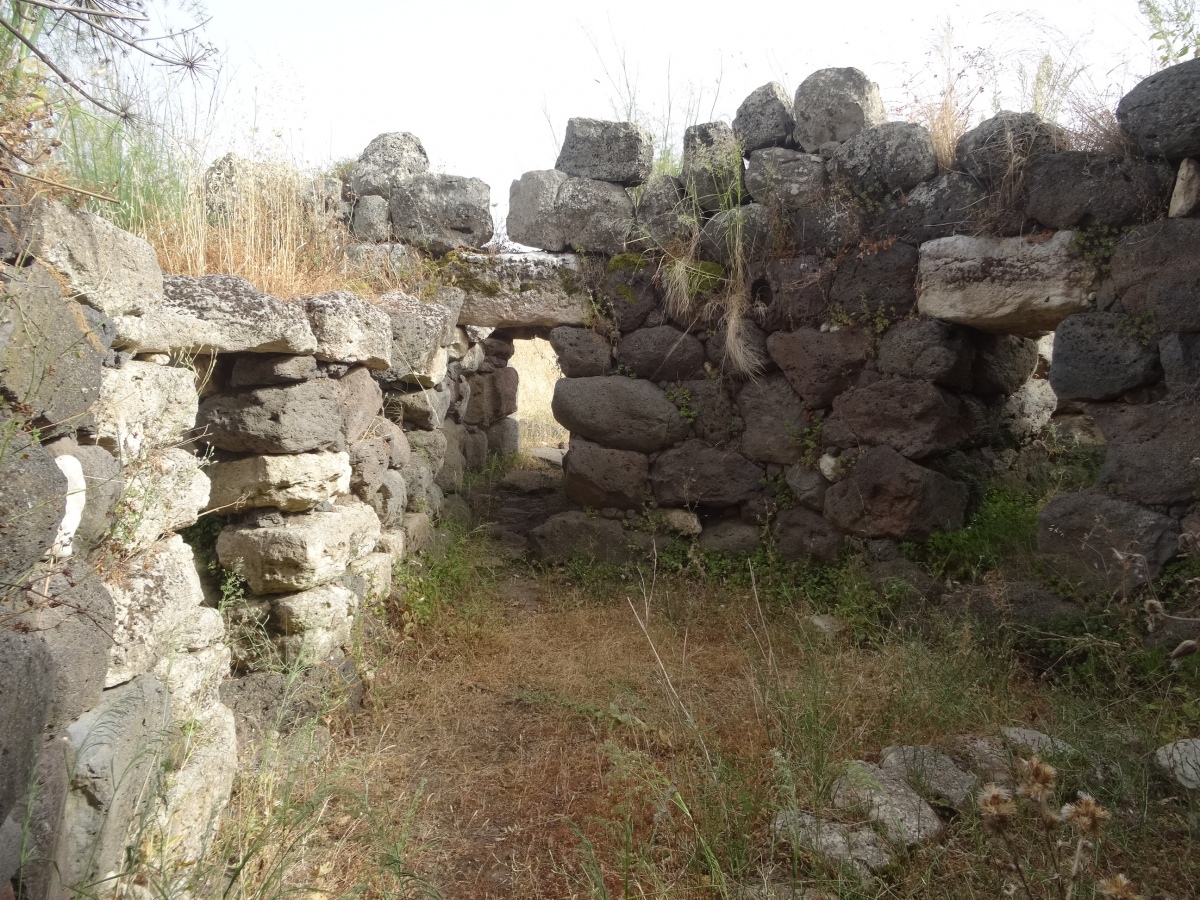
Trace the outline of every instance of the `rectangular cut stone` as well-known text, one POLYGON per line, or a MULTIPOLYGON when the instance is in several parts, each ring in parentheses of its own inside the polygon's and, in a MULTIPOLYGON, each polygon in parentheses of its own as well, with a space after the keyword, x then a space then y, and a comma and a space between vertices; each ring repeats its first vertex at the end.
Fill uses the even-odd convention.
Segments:
POLYGON ((459 319, 460 324, 496 328, 530 326, 550 327, 587 324, 589 316, 588 294, 580 282, 579 261, 576 254, 536 253, 487 255, 462 253, 451 267, 451 273, 458 277, 456 282, 466 293, 459 319))

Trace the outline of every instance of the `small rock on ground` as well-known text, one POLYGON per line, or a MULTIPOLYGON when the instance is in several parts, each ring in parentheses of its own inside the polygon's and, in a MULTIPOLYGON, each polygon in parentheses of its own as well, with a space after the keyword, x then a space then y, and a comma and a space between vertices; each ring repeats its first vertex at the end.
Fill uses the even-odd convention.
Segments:
POLYGON ((778 813, 771 824, 771 833, 776 841, 815 853, 835 867, 847 865, 865 879, 891 865, 891 855, 883 839, 867 827, 823 822, 804 812, 791 810, 778 813))

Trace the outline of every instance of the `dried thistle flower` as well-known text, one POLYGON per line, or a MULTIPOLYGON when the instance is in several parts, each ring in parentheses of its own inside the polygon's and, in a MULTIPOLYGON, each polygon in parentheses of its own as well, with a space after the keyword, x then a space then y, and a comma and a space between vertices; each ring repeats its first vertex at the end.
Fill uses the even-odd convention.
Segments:
POLYGON ((978 802, 985 825, 996 830, 1002 830, 1017 810, 1015 802, 1008 791, 995 784, 988 784, 983 787, 978 796, 978 802))
POLYGON ((1142 900, 1142 896, 1137 893, 1132 882, 1122 874, 1117 874, 1103 879, 1097 883, 1096 888, 1098 895, 1115 900, 1142 900))
POLYGON ((1081 792, 1077 801, 1063 807, 1062 816, 1076 831, 1083 835, 1097 836, 1102 828, 1104 822, 1111 818, 1111 814, 1101 806, 1088 794, 1081 792))
POLYGON ((1021 778, 1018 790, 1020 795, 1040 804, 1044 804, 1052 798, 1056 782, 1057 772, 1054 767, 1043 761, 1038 756, 1034 756, 1028 760, 1021 762, 1021 778))

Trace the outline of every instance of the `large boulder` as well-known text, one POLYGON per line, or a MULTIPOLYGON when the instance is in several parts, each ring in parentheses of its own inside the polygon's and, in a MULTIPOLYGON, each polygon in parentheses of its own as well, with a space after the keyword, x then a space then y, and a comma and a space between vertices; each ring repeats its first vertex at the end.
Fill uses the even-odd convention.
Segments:
POLYGON ((1194 250, 1200 245, 1200 219, 1177 219, 1158 221, 1141 226, 1128 233, 1116 244, 1111 260, 1111 276, 1101 289, 1101 301, 1120 300, 1129 315, 1153 321, 1154 328, 1163 332, 1200 332, 1200 262, 1194 250))
POLYGON ((324 373, 318 364, 315 356, 303 356, 264 354, 246 354, 233 357, 233 366, 228 379, 228 387, 237 388, 254 387, 301 382, 324 377, 324 373))
POLYGON ((392 351, 391 321, 387 313, 378 307, 348 292, 336 291, 313 296, 302 300, 306 313, 316 341, 315 356, 320 360, 345 363, 360 363, 371 369, 385 370, 390 367, 392 351))
POLYGON ((934 319, 915 319, 897 323, 884 334, 878 350, 878 366, 879 372, 932 382, 951 389, 965 389, 970 387, 972 366, 976 349, 961 329, 934 319))
POLYGON ((490 187, 480 179, 443 174, 423 173, 399 182, 393 186, 389 206, 392 234, 399 240, 441 256, 459 247, 481 247, 493 237, 493 225, 490 208, 490 187))
POLYGON ((96 884, 126 871, 126 848, 130 823, 138 821, 156 787, 154 780, 170 717, 170 698, 164 686, 151 675, 144 675, 132 682, 105 693, 101 704, 84 715, 67 729, 68 758, 73 757, 71 784, 64 816, 65 829, 58 873, 63 884, 96 884))
POLYGON ((637 376, 654 382, 683 380, 692 377, 701 369, 705 360, 705 349, 695 337, 667 325, 636 330, 622 338, 616 350, 617 363, 637 376))
POLYGON ((968 410, 959 397, 928 382, 890 377, 844 393, 834 400, 832 413, 825 421, 822 437, 828 443, 841 447, 886 444, 907 457, 917 459, 961 447, 972 437, 972 422, 968 410))
POLYGON ((260 454, 292 454, 320 450, 339 451, 360 438, 382 406, 382 392, 365 368, 359 367, 339 380, 327 379, 214 396, 202 402, 197 418, 206 442, 222 450, 260 454))
POLYGON ((848 254, 839 267, 828 298, 853 316, 897 315, 906 313, 917 300, 916 286, 919 254, 917 249, 901 242, 873 251, 848 254))
POLYGON ((101 391, 101 370, 112 338, 88 318, 98 314, 63 296, 61 287, 49 270, 39 264, 23 268, 0 266, 0 362, 0 395, 20 408, 45 431, 54 428, 78 429, 91 423, 87 414, 101 391))
POLYGON ((28 207, 10 212, 13 230, 0 237, 0 253, 10 262, 30 257, 43 262, 61 278, 66 295, 110 317, 148 314, 158 309, 163 299, 163 276, 154 250, 146 241, 85 210, 72 210, 57 201, 37 198, 28 207))
POLYGON ((1166 210, 1174 183, 1174 172, 1164 163, 1141 159, 1093 154, 1082 151, 1067 151, 1039 156, 1026 167, 1024 181, 1028 197, 1026 214, 1047 228, 1056 229, 1103 226, 1114 228, 1159 218, 1166 210))
POLYGON ((344 452, 321 452, 290 455, 262 455, 211 464, 206 471, 211 483, 208 509, 225 513, 237 512, 247 508, 271 507, 290 512, 307 511, 334 497, 349 493, 351 469, 348 455, 344 452))
POLYGON ((357 606, 357 599, 351 591, 341 585, 328 584, 308 590, 274 596, 271 601, 271 623, 279 634, 276 645, 286 664, 301 666, 318 664, 328 659, 349 643, 354 611, 357 606))
POLYGON ((487 428, 517 411, 517 401, 519 382, 519 374, 515 368, 503 367, 490 373, 473 375, 467 380, 470 387, 470 398, 463 421, 467 424, 487 428))
POLYGON ((509 211, 506 224, 508 237, 515 242, 553 252, 578 250, 616 255, 623 252, 633 227, 633 202, 623 187, 608 182, 573 177, 556 170, 528 172, 511 185, 509 211))
POLYGON ((429 167, 427 155, 419 139, 410 133, 386 133, 378 136, 370 142, 351 169, 349 175, 350 186, 356 197, 378 196, 390 199, 394 185, 417 175, 427 172, 429 167))
POLYGON ((1144 405, 1110 404, 1091 406, 1090 410, 1107 442, 1107 449, 1098 484, 1110 492, 1137 502, 1152 505, 1177 506, 1194 503, 1200 493, 1200 420, 1200 407, 1193 398, 1190 402, 1167 402, 1144 405))
POLYGON ((796 462, 800 458, 805 429, 808 423, 808 411, 784 375, 775 374, 746 384, 737 395, 737 404, 744 424, 740 444, 740 452, 746 457, 759 463, 788 465, 796 462))
POLYGON ((563 461, 564 488, 568 499, 581 506, 597 509, 612 508, 625 510, 642 508, 649 490, 648 478, 649 460, 645 454, 632 451, 608 449, 574 435, 563 461))
POLYGON ((668 506, 702 505, 717 508, 733 506, 753 498, 761 491, 765 470, 733 450, 714 447, 700 440, 692 439, 659 455, 651 466, 649 477, 654 494, 659 503, 668 506))
POLYGON ((684 132, 681 177, 685 190, 700 210, 711 213, 741 205, 745 194, 743 159, 738 139, 729 125, 719 121, 689 126, 684 132))
POLYGON ((863 330, 850 328, 832 332, 822 332, 814 328, 801 328, 791 333, 777 332, 769 336, 767 343, 768 351, 806 405, 813 409, 829 406, 837 396, 850 387, 865 364, 871 351, 871 339, 863 330))
POLYGON ((658 387, 644 380, 615 376, 561 379, 556 384, 552 402, 552 410, 557 421, 571 432, 606 447, 649 453, 665 448, 683 439, 688 430, 688 424, 681 416, 679 410, 658 387))
POLYGON ((918 274, 919 310, 925 315, 996 333, 1012 333, 1035 338, 1055 329, 1067 316, 1087 309, 1097 280, 1096 267, 1082 256, 1070 231, 1059 231, 1048 239, 1035 242, 1022 238, 994 238, 959 235, 931 241, 921 246, 918 274))
POLYGON ((1143 337, 1131 321, 1114 313, 1096 311, 1077 314, 1066 319, 1056 330, 1053 356, 1049 376, 1052 387, 1060 400, 1092 400, 1099 401, 1115 399, 1128 391, 1157 381, 1162 374, 1157 345, 1147 337, 1143 337))
POLYGON ((958 164, 961 169, 985 185, 992 185, 1014 177, 1025 164, 1037 157, 1054 151, 1062 138, 1057 127, 1045 122, 1036 114, 1031 112, 1019 113, 1001 110, 996 115, 963 134, 957 142, 956 151, 958 164))
POLYGON ((632 122, 616 122, 585 118, 570 118, 567 124, 563 145, 554 168, 574 177, 610 182, 630 187, 642 184, 650 175, 654 154, 653 135, 645 128, 632 122))
POLYGON ((187 369, 131 360, 119 368, 102 369, 100 400, 93 406, 96 442, 121 458, 136 456, 156 448, 178 444, 197 424, 198 402, 195 373, 187 369))
POLYGON ((174 275, 164 279, 164 299, 160 308, 140 317, 124 316, 116 318, 118 346, 142 352, 181 352, 209 355, 219 353, 246 352, 310 354, 318 348, 303 303, 280 300, 262 292, 240 277, 229 275, 207 275, 198 277, 174 275))
POLYGON ((826 563, 835 562, 840 553, 843 543, 843 536, 817 512, 801 507, 782 510, 776 518, 774 526, 774 538, 779 556, 786 560, 806 563, 814 561, 826 563))
POLYGON ((444 381, 432 388, 420 388, 407 392, 389 391, 384 394, 384 413, 397 422, 416 428, 431 430, 442 426, 454 401, 454 392, 452 382, 444 381))
POLYGON ((933 532, 954 530, 962 526, 968 498, 967 486, 911 462, 889 447, 875 447, 868 450, 846 477, 829 488, 826 494, 824 515, 839 529, 862 537, 925 541, 933 532))
POLYGON ((827 204, 829 200, 829 182, 825 160, 818 155, 773 146, 749 153, 745 179, 748 194, 757 202, 769 208, 790 211, 807 210, 827 204))
POLYGON ((906 195, 902 203, 887 208, 882 214, 882 226, 885 231, 895 234, 903 241, 916 246, 932 240, 975 230, 977 220, 987 208, 987 195, 975 180, 961 173, 947 173, 923 182, 906 195))
POLYGON ((586 377, 606 375, 610 373, 613 367, 612 350, 609 340, 593 330, 585 328, 561 326, 550 331, 549 341, 556 354, 560 369, 565 377, 586 377))
POLYGON ((379 375, 380 380, 391 383, 402 383, 429 388, 441 382, 445 376, 448 359, 446 347, 454 341, 456 324, 466 296, 459 290, 446 290, 429 299, 415 297, 400 291, 387 292, 378 300, 378 306, 390 319, 392 340, 391 367, 379 375))
POLYGON ((221 640, 224 634, 224 626, 219 611, 203 606, 204 596, 192 550, 178 535, 172 535, 136 560, 122 576, 108 580, 108 589, 113 600, 116 616, 105 687, 114 687, 152 670, 160 660, 175 654, 205 648, 221 640))
POLYGON ((682 382, 679 388, 681 398, 686 398, 686 405, 694 415, 692 422, 692 435, 713 444, 735 444, 743 427, 742 421, 734 415, 733 405, 725 384, 720 380, 706 378, 682 382))
POLYGON ((1170 391, 1175 394, 1194 393, 1200 385, 1200 334, 1170 334, 1160 340, 1158 346, 1159 357, 1163 370, 1164 379, 1170 391))
POLYGON ((1192 59, 1167 68, 1143 80, 1120 100, 1116 113, 1117 120, 1125 131, 1133 137, 1145 155, 1164 158, 1173 161, 1200 155, 1200 122, 1194 112, 1200 104, 1200 60, 1192 59))
POLYGON ((905 122, 888 122, 866 128, 843 143, 832 158, 832 166, 837 173, 848 180, 857 190, 869 196, 889 195, 895 192, 907 192, 937 174, 937 161, 932 138, 928 130, 921 125, 905 122))
POLYGON ((530 553, 539 561, 551 563, 582 559, 595 563, 624 564, 639 556, 638 539, 644 544, 649 544, 649 537, 625 530, 618 521, 590 516, 582 511, 567 511, 555 515, 529 533, 530 553))
POLYGON ((0 713, 7 725, 0 733, 0 824, 0 869, 0 877, 11 877, 19 863, 19 849, 14 854, 7 845, 7 826, 14 821, 9 816, 33 782, 39 754, 45 739, 43 731, 49 720, 53 686, 53 662, 40 636, 23 634, 5 628, 0 634, 0 713))
POLYGON ((351 225, 351 231, 354 237, 361 241, 377 244, 385 244, 392 240, 392 232, 389 214, 389 200, 376 194, 359 198, 355 205, 351 225))
POLYGON ((824 144, 831 142, 843 143, 867 128, 884 123, 886 117, 878 85, 873 82, 860 70, 853 68, 830 68, 817 71, 807 77, 796 90, 794 101, 795 129, 793 141, 807 153, 815 153, 824 144))
POLYGON ((1112 496, 1101 488, 1078 493, 1058 495, 1041 510, 1038 519, 1038 549, 1058 576, 1098 591, 1114 591, 1123 595, 1161 574, 1164 566, 1178 551, 1179 526, 1176 520, 1112 496))
POLYGON ((0 424, 4 429, 6 447, 0 455, 0 520, 6 524, 0 531, 0 591, 1 598, 8 592, 9 586, 22 583, 53 546, 66 510, 68 480, 49 452, 18 429, 17 424, 11 420, 0 424))
POLYGON ((734 555, 754 552, 760 544, 761 527, 743 522, 739 519, 723 519, 707 526, 703 529, 698 542, 702 549, 712 552, 734 555))
POLYGON ((348 564, 373 550, 381 532, 378 516, 371 508, 359 502, 349 501, 328 510, 297 514, 267 513, 249 517, 245 523, 227 526, 217 539, 217 555, 222 565, 241 574, 256 594, 269 594, 303 591, 331 582, 344 573, 348 564))
POLYGON ((869 819, 879 824, 892 841, 910 847, 935 840, 944 832, 944 826, 933 809, 900 775, 870 763, 855 761, 850 763, 845 774, 835 781, 831 789, 831 798, 838 809, 862 809, 869 819))
POLYGON ((447 276, 466 293, 458 318, 459 324, 496 328, 569 325, 582 326, 592 317, 588 294, 582 285, 578 257, 574 254, 529 253, 485 255, 464 253, 456 256, 446 268, 447 276))
POLYGON ((747 155, 764 148, 785 146, 791 142, 795 126, 795 119, 792 99, 782 85, 777 82, 771 82, 756 89, 739 106, 732 124, 733 130, 740 143, 743 153, 747 155))

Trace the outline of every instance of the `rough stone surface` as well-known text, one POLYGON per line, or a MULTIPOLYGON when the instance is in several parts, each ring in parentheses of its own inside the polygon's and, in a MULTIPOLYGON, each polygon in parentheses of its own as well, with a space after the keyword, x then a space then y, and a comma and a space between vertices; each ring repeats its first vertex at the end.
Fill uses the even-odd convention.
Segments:
POLYGON ((830 299, 852 315, 885 312, 892 315, 906 313, 917 300, 916 285, 918 262, 918 250, 912 246, 899 242, 876 252, 863 252, 848 255, 839 268, 830 290, 830 299))
POLYGON ((125 490, 115 513, 114 532, 121 535, 123 546, 128 550, 151 546, 164 532, 173 531, 193 524, 208 504, 210 493, 210 480, 202 468, 203 460, 182 448, 170 448, 166 450, 152 452, 139 459, 137 465, 127 469, 125 490))
POLYGON ((1096 311, 1078 314, 1067 318, 1055 331, 1055 351, 1048 378, 1056 394, 1061 400, 1092 400, 1099 401, 1115 399, 1128 391, 1157 381, 1162 374, 1157 346, 1148 339, 1143 339, 1134 324, 1126 318, 1112 313, 1096 311))
POLYGON ((552 410, 557 421, 570 432, 607 447, 649 453, 676 443, 687 434, 688 424, 661 390, 646 381, 618 376, 561 379, 556 384, 552 402, 552 410))
POLYGON ((741 453, 755 462, 788 465, 797 462, 802 451, 801 443, 804 430, 808 423, 807 411, 784 375, 777 374, 747 383, 737 395, 737 404, 744 423, 740 444, 741 453))
POLYGON ((774 536, 778 553, 783 559, 806 563, 815 561, 827 563, 835 561, 840 553, 843 542, 843 536, 818 513, 806 508, 792 508, 781 511, 775 519, 774 536))
POLYGON ((647 455, 633 451, 608 449, 574 435, 563 461, 564 488, 568 498, 575 504, 595 509, 614 508, 624 510, 642 508, 649 490, 648 476, 649 462, 647 455))
POLYGON ((956 151, 959 168, 984 184, 997 184, 1023 163, 1055 150, 1059 138, 1055 126, 1045 123, 1035 113, 1017 113, 1009 111, 1002 111, 964 134, 958 141, 956 151))
POLYGON ((445 376, 448 359, 446 348, 454 340, 454 331, 464 299, 462 291, 442 291, 432 300, 422 300, 400 291, 393 291, 383 295, 378 302, 378 308, 387 314, 391 322, 392 341, 391 368, 379 375, 380 380, 387 382, 399 382, 428 388, 440 383, 445 376))
POLYGON ((310 453, 293 455, 257 456, 213 464, 206 471, 212 483, 208 508, 227 513, 258 507, 273 507, 290 512, 307 511, 332 498, 349 492, 351 470, 348 455, 344 452, 332 453, 310 453))
POLYGON ((565 562, 579 558, 602 563, 623 564, 637 556, 637 549, 629 542, 636 536, 626 530, 615 520, 592 517, 582 511, 569 511, 555 515, 529 533, 530 550, 535 558, 544 562, 565 562))
POLYGON ((30 256, 43 262, 61 277, 67 295, 111 317, 150 314, 163 303, 163 278, 155 252, 148 243, 87 210, 72 210, 56 201, 39 198, 23 211, 15 214, 14 226, 21 239, 12 256, 30 256))
POLYGON ((665 325, 640 329, 624 336, 617 347, 616 356, 618 364, 631 370, 637 377, 656 382, 663 381, 676 381, 690 378, 700 370, 705 360, 705 349, 694 336, 665 325))
POLYGON ((794 142, 808 153, 815 153, 822 145, 832 141, 843 143, 867 128, 884 123, 886 117, 878 85, 873 82, 860 70, 853 68, 830 68, 817 71, 806 78, 797 89, 794 99, 794 112, 796 123, 794 142))
POLYGON ((772 358, 780 367, 805 404, 814 409, 829 406, 836 397, 851 386, 867 360, 871 347, 870 337, 860 329, 843 329, 836 332, 821 332, 814 328, 802 328, 790 333, 778 332, 768 336, 767 347, 772 358))
POLYGON ((297 665, 310 665, 327 659, 349 642, 354 610, 358 600, 351 591, 339 585, 327 584, 309 590, 272 597, 271 608, 272 622, 281 634, 277 644, 286 662, 297 665))
POLYGON ((197 354, 248 352, 310 354, 318 347, 302 303, 285 301, 263 293, 244 279, 230 275, 207 275, 198 277, 174 275, 164 279, 164 299, 160 308, 140 317, 116 317, 117 346, 144 352, 183 352, 197 354))
POLYGON ((261 454, 294 454, 317 450, 341 450, 361 436, 382 405, 382 392, 365 370, 360 368, 356 377, 353 372, 339 380, 326 379, 279 387, 265 387, 250 391, 211 397, 201 404, 197 419, 205 441, 223 450, 261 454))
POLYGON ((236 388, 265 386, 296 383, 322 377, 322 373, 314 356, 248 354, 235 357, 229 379, 229 387, 236 388))
POLYGON ((889 194, 908 191, 937 174, 937 162, 932 138, 928 130, 921 125, 905 122, 888 122, 866 128, 844 142, 833 156, 831 163, 837 173, 846 178, 860 191, 889 194))
POLYGON ((1175 520, 1112 496, 1100 489, 1056 496, 1038 514, 1038 549, 1059 576, 1099 591, 1114 591, 1123 595, 1161 574, 1165 563, 1178 552, 1179 526, 1175 520))
POLYGON ((1178 170, 1169 206, 1169 216, 1173 218, 1195 216, 1200 210, 1200 162, 1191 158, 1182 160, 1178 170))
POLYGON ((818 471, 799 464, 788 469, 785 478, 787 484, 799 504, 807 508, 819 512, 823 510, 827 490, 830 482, 818 471))
POLYGON ((393 184, 389 207, 392 232, 397 239, 437 255, 442 255, 460 247, 482 248, 493 236, 489 186, 479 179, 445 174, 423 173, 393 184))
POLYGON ((156 751, 162 748, 163 735, 171 713, 168 691, 152 676, 146 675, 104 694, 101 704, 74 722, 67 730, 67 739, 75 758, 64 818, 63 854, 60 860, 60 873, 63 884, 92 883, 125 870, 125 841, 130 824, 138 818, 155 773, 156 751))
POLYGON ((1162 366, 1165 383, 1173 394, 1193 394, 1200 385, 1200 334, 1171 334, 1161 339, 1158 344, 1158 355, 1162 366))
POLYGON ((649 177, 653 163, 654 140, 648 129, 631 122, 616 122, 585 118, 569 118, 563 144, 554 168, 574 177, 586 178, 629 186, 640 185, 649 177))
POLYGON ((638 201, 635 213, 636 219, 630 239, 630 244, 640 249, 660 249, 676 245, 688 239, 689 228, 685 206, 683 202, 684 191, 682 183, 676 178, 663 175, 652 178, 644 188, 638 201))
POLYGON ((623 187, 611 183, 582 178, 573 178, 562 172, 552 170, 529 172, 513 183, 510 192, 510 206, 506 224, 509 238, 518 243, 554 252, 580 249, 613 255, 623 252, 633 227, 633 203, 623 187))
POLYGON ((381 244, 389 242, 392 238, 391 227, 389 219, 389 201, 382 196, 372 195, 359 198, 355 206, 351 226, 352 234, 361 241, 381 244))
POLYGON ((408 493, 407 484, 401 471, 393 469, 384 473, 376 489, 365 498, 365 502, 376 512, 383 526, 391 525, 402 518, 408 506, 408 493))
POLYGON ((690 126, 684 132, 682 157, 681 178, 685 189, 704 212, 715 212, 740 204, 745 193, 742 151, 732 128, 724 122, 712 122, 690 126))
POLYGON ((1055 329, 1067 316, 1087 309, 1096 279, 1095 267, 1083 257, 1073 243, 1074 232, 1060 231, 1044 241, 1032 242, 1023 238, 994 238, 959 235, 929 242, 921 246, 918 280, 919 308, 923 314, 991 332, 1017 334, 1035 338, 1055 329))
MULTIPOLYGON (((867 880, 875 873, 881 872, 891 865, 892 857, 885 840, 869 828, 836 823, 822 822, 807 813, 792 811, 778 813, 771 824, 771 833, 775 840, 818 855, 828 864, 834 867, 848 866, 861 880, 867 880)), ((778 896, 785 899, 792 894, 790 890, 778 896)))
POLYGON ((745 178, 747 190, 755 201, 773 209, 794 210, 821 205, 828 200, 829 181, 825 161, 819 156, 779 147, 771 147, 750 153, 745 178))
POLYGON ((930 381, 951 389, 965 389, 971 387, 971 371, 976 349, 959 328, 934 319, 918 319, 898 323, 884 334, 878 350, 878 368, 883 373, 930 381))
MULTIPOLYGON (((76 556, 95 546, 112 524, 112 515, 118 501, 124 493, 124 480, 120 465, 108 451, 97 445, 78 445, 67 437, 44 445, 55 458, 65 455, 73 457, 80 463, 85 485, 84 506, 74 538, 76 556)), ((0 473, 4 468, 0 462, 0 473)))
POLYGON ((519 382, 519 374, 515 368, 505 367, 490 373, 473 375, 468 381, 471 390, 470 399, 463 421, 467 424, 488 428, 517 411, 517 398, 519 382))
POLYGON ((792 99, 779 82, 771 82, 754 90, 739 106, 732 124, 733 130, 739 140, 743 153, 747 155, 764 148, 785 146, 791 142, 795 126, 795 119, 792 99))
MULTIPOLYGON (((0 716, 8 724, 0 734, 0 822, 4 821, 30 783, 44 739, 43 731, 50 717, 53 694, 53 661, 40 636, 6 630, 0 633, 0 716)), ((4 848, 0 845, 0 861, 4 848)))
POLYGON ((765 475, 765 470, 734 451, 710 446, 702 441, 692 439, 659 455, 651 465, 649 477, 654 494, 659 503, 668 506, 688 506, 697 504, 717 508, 729 507, 751 499, 762 489, 760 483, 765 475))
POLYGON ((910 847, 937 839, 945 829, 936 813, 922 797, 900 778, 871 763, 856 761, 850 764, 845 775, 836 780, 830 793, 834 805, 841 809, 862 808, 869 818, 880 825, 892 840, 910 847))
POLYGON ((103 368, 100 399, 93 408, 97 442, 120 458, 132 457, 156 448, 178 444, 196 424, 198 402, 194 375, 190 370, 130 360, 119 369, 103 368))
POLYGON ((1192 59, 1167 68, 1143 80, 1120 100, 1116 113, 1117 120, 1125 131, 1132 136, 1146 156, 1161 156, 1173 161, 1200 155, 1200 122, 1193 113, 1200 102, 1200 60, 1192 59))
POLYGON ((959 397, 927 382, 891 377, 844 393, 834 400, 832 414, 826 419, 822 434, 825 442, 842 447, 887 444, 908 458, 918 459, 963 446, 972 436, 972 426, 967 409, 959 397))
POLYGON ((581 287, 578 257, 573 254, 536 253, 481 255, 463 253, 448 267, 466 293, 458 319, 460 324, 496 328, 537 326, 584 325, 588 320, 590 310, 586 291, 581 287))
POLYGON ((237 734, 233 711, 221 704, 216 703, 193 720, 187 755, 180 766, 165 779, 158 824, 163 845, 171 847, 172 857, 179 864, 185 865, 198 863, 208 850, 232 793, 238 762, 237 734))
POLYGON ((1032 379, 1006 398, 997 422, 1003 434, 1016 445, 1020 446, 1037 437, 1051 422, 1059 401, 1050 382, 1044 379, 1032 379))
POLYGON ((1014 393, 1033 376, 1038 364, 1038 344, 1034 341, 1014 335, 977 333, 973 335, 975 350, 975 359, 972 371, 973 391, 980 396, 1009 395, 1014 393))
POLYGON ((882 749, 879 767, 884 772, 906 782, 930 802, 962 811, 968 808, 979 785, 977 777, 960 769, 950 758, 927 746, 893 746, 882 749))
POLYGON ((351 189, 357 197, 378 196, 390 199, 394 184, 428 171, 428 157, 419 139, 410 133, 386 133, 378 136, 369 143, 352 168, 349 175, 351 189))
POLYGON ((864 537, 906 540, 925 540, 935 531, 956 529, 962 526, 968 498, 967 487, 940 474, 912 463, 889 447, 876 447, 869 450, 845 478, 827 490, 824 513, 838 529, 864 537))
POLYGON ((1193 503, 1200 495, 1200 466, 1195 461, 1200 455, 1200 406, 1195 402, 1167 402, 1147 405, 1116 404, 1090 407, 1096 422, 1109 444, 1098 482, 1099 486, 1122 497, 1149 505, 1176 505, 1193 503))
POLYGON ((1148 160, 1091 154, 1083 151, 1067 151, 1038 157, 1029 164, 1024 173, 1024 182, 1028 197, 1026 214, 1047 228, 1056 229, 1103 226, 1114 228, 1158 218, 1166 211, 1175 176, 1168 165, 1148 160))
POLYGON ((704 226, 701 236, 701 247, 704 253, 727 267, 732 266, 737 259, 752 262, 766 259, 780 247, 780 233, 777 227, 778 215, 763 205, 756 203, 746 203, 733 209, 717 211, 704 226))
POLYGON ((21 584, 53 546, 65 512, 68 481, 49 452, 26 435, 9 426, 5 428, 7 446, 0 456, 0 520, 6 524, 0 531, 0 582, 6 585, 21 584))
POLYGON ((1200 262, 1196 260, 1195 248, 1200 245, 1200 219, 1167 219, 1138 227, 1124 236, 1116 245, 1111 260, 1110 278, 1101 289, 1099 301, 1120 300, 1129 315, 1152 319, 1155 328, 1165 332, 1200 332, 1200 262))
POLYGON ((61 287, 46 268, 36 265, 23 269, 0 266, 0 394, 9 402, 22 405, 43 429, 58 428, 73 430, 91 424, 87 413, 100 394, 101 366, 109 349, 104 336, 89 320, 85 307, 63 297, 61 287))
POLYGON ((1189 791, 1200 791, 1200 739, 1182 739, 1160 747, 1155 751, 1154 760, 1159 770, 1177 785, 1189 791))
POLYGON ((974 179, 960 173, 948 173, 924 182, 912 190, 904 199, 903 204, 892 206, 884 211, 882 219, 884 229, 899 236, 904 242, 917 246, 928 241, 974 230, 977 219, 987 207, 987 195, 974 179))
POLYGON ((549 341, 556 354, 559 366, 564 376, 569 378, 608 375, 612 368, 612 352, 609 341, 591 329, 561 326, 551 330, 549 341))
POLYGON ((292 515, 276 513, 225 528, 217 540, 217 553, 222 565, 242 574, 256 594, 269 594, 307 590, 332 581, 343 573, 350 562, 372 551, 380 533, 379 519, 374 511, 362 503, 347 502, 326 512, 312 512, 292 515))
POLYGON ((389 391, 384 394, 384 410, 387 415, 402 422, 411 428, 432 429, 441 428, 454 401, 454 394, 450 383, 445 381, 432 388, 420 388, 406 393, 389 391))
POLYGON ((305 310, 317 344, 315 354, 318 359, 335 362, 360 363, 371 369, 387 370, 391 364, 392 347, 390 318, 383 310, 349 292, 337 291, 310 297, 303 301, 305 310))
POLYGON ((503 456, 512 456, 520 453, 521 448, 519 423, 513 417, 506 417, 487 429, 487 450, 489 454, 503 456))
POLYGON ((725 519, 705 527, 699 538, 699 545, 705 550, 733 555, 753 552, 760 544, 761 528, 733 519, 725 519))

